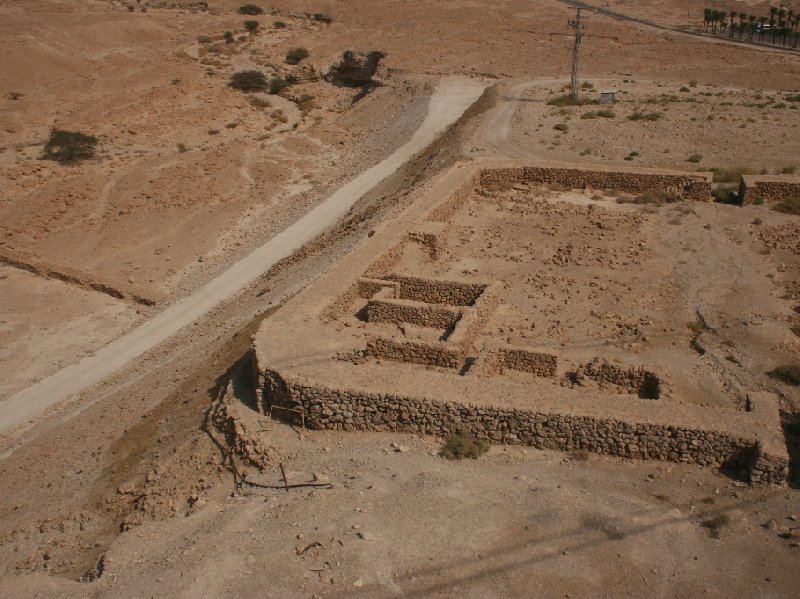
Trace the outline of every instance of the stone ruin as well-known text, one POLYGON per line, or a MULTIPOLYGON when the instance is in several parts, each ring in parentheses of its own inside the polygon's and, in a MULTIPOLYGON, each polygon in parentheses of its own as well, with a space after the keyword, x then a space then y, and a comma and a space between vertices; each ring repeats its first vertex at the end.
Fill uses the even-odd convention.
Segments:
POLYGON ((711 180, 706 176, 532 168, 480 169, 452 172, 440 185, 451 190, 415 223, 370 238, 338 267, 304 289, 283 308, 284 319, 265 322, 253 343, 254 371, 264 411, 275 405, 301 411, 309 428, 348 431, 401 431, 439 435, 469 433, 496 443, 524 444, 544 449, 583 450, 601 454, 730 468, 753 483, 783 483, 788 473, 788 459, 775 397, 767 393, 750 393, 751 411, 684 403, 676 398, 668 377, 653 366, 620 363, 599 357, 579 362, 550 348, 522 347, 501 343, 485 334, 486 324, 503 301, 504 283, 412 275, 395 270, 401 255, 410 247, 420 248, 434 264, 446 246, 447 220, 475 191, 493 181, 567 181, 632 190, 655 184, 669 186, 690 200, 706 194, 711 180))

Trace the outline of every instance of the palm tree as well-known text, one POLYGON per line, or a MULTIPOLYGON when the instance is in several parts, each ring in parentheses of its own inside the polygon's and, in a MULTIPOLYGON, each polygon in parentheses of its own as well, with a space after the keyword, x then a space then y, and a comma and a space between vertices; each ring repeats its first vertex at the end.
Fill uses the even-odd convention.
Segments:
POLYGON ((707 31, 710 24, 713 13, 713 10, 709 8, 705 8, 704 11, 704 30, 707 31))
POLYGON ((781 35, 782 39, 782 45, 785 45, 787 29, 786 25, 786 21, 781 19, 778 24, 778 33, 781 35))
POLYGON ((772 34, 772 42, 774 45, 775 39, 775 26, 774 28, 776 17, 778 10, 776 7, 770 7, 770 17, 769 21, 770 25, 770 30, 772 34))
POLYGON ((764 16, 758 18, 760 25, 759 31, 760 33, 760 42, 763 43, 764 33, 764 27, 768 19, 764 16))
POLYGON ((748 17, 749 25, 749 41, 752 41, 755 33, 756 27, 755 23, 757 19, 757 17, 753 15, 749 15, 748 17))
POLYGON ((738 16, 738 12, 736 11, 732 11, 729 13, 730 21, 730 37, 733 38, 734 28, 734 19, 738 16))

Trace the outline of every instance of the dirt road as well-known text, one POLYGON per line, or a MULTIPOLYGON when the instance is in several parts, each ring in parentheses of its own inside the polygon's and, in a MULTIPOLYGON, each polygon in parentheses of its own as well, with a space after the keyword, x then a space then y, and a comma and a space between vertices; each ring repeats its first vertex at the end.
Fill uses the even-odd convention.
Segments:
POLYGON ((3 402, 4 412, 0 422, 0 432, 9 431, 31 420, 48 408, 101 380, 195 321, 221 302, 229 298, 272 266, 337 222, 363 196, 431 143, 478 98, 485 88, 483 83, 464 78, 448 78, 441 82, 431 98, 426 118, 410 140, 387 158, 346 184, 299 220, 193 293, 172 305, 132 332, 118 339, 95 353, 16 394, 3 402))

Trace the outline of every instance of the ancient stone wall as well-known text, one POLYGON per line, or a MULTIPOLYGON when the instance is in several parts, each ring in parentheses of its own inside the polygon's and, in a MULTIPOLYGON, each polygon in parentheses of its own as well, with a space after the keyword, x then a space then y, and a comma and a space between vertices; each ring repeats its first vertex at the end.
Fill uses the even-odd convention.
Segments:
POLYGON ((409 300, 402 300, 373 298, 368 301, 367 308, 367 322, 383 322, 396 324, 409 323, 424 327, 439 329, 447 329, 453 326, 460 320, 462 313, 460 309, 444 304, 433 304, 409 300))
POLYGON ((481 283, 473 283, 406 276, 395 274, 391 274, 384 277, 388 280, 399 282, 400 288, 400 298, 430 303, 440 303, 458 306, 471 306, 488 285, 481 283))
POLYGON ((602 454, 696 464, 713 467, 725 466, 749 471, 753 482, 784 482, 788 472, 788 462, 784 457, 769 454, 755 441, 712 431, 584 416, 478 406, 408 397, 398 395, 329 388, 309 382, 284 381, 276 372, 267 370, 263 378, 265 402, 304 410, 307 424, 315 429, 413 432, 443 436, 454 433, 466 433, 498 443, 531 445, 541 449, 584 450, 602 454))
POLYGON ((362 277, 357 282, 358 297, 365 298, 372 298, 381 291, 386 288, 392 288, 394 292, 389 296, 395 298, 399 297, 399 284, 396 282, 377 279, 366 278, 362 277))
POLYGON ((521 371, 528 372, 540 377, 555 377, 557 370, 558 361, 555 355, 537 352, 522 348, 510 346, 500 346, 489 356, 489 367, 492 371, 506 368, 521 371))
POLYGON ((588 381, 592 381, 601 389, 613 389, 620 393, 634 394, 645 399, 659 399, 668 395, 666 385, 657 374, 642 367, 625 368, 614 365, 600 358, 596 358, 587 364, 579 366, 570 376, 570 381, 576 386, 586 386, 588 381))
POLYGON ((444 222, 424 221, 408 233, 408 239, 423 246, 428 253, 431 260, 436 261, 440 259, 446 245, 446 236, 447 226, 444 222))
POLYGON ((444 201, 434 208, 427 216, 427 220, 443 222, 447 221, 472 197, 476 195, 476 190, 480 184, 481 175, 480 172, 469 178, 459 187, 444 201))
POLYGON ((756 198, 760 197, 769 202, 778 202, 787 200, 796 197, 800 197, 800 177, 792 176, 768 176, 746 175, 741 178, 739 193, 739 198, 743 204, 751 204, 756 198))
POLYGON ((457 345, 466 351, 472 346, 480 333, 484 328, 500 302, 502 286, 499 282, 493 282, 486 287, 471 307, 463 310, 461 319, 456 324, 455 328, 448 341, 453 344, 457 345))
POLYGON ((494 183, 532 183, 545 185, 550 184, 560 185, 570 189, 582 189, 588 187, 598 189, 614 189, 631 193, 640 193, 652 189, 661 189, 675 193, 687 200, 710 201, 711 183, 710 176, 703 174, 666 174, 635 172, 620 170, 609 171, 566 168, 524 167, 525 168, 484 169, 481 173, 480 184, 484 186, 494 183))
POLYGON ((369 337, 367 347, 367 354, 371 357, 388 360, 454 369, 460 368, 465 358, 462 352, 455 348, 449 347, 441 343, 430 344, 421 342, 391 339, 380 337, 369 337))

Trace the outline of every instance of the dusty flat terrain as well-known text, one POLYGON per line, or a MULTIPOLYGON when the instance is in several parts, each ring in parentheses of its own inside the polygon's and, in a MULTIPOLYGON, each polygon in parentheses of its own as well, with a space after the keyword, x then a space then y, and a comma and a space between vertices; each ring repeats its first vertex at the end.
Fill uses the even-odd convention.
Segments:
MULTIPOLYGON (((422 121, 438 80, 459 74, 497 87, 430 150, 356 204, 344 223, 165 341, 41 417, 31 430, 0 438, 0 590, 8 596, 353 596, 526 596, 535 588, 540 596, 791 596, 797 586, 798 490, 743 487, 710 470, 498 447, 476 462, 452 463, 436 456, 441 440, 388 435, 297 432, 285 424, 256 416, 240 363, 259 318, 285 318, 273 307, 334 265, 381 224, 400 217, 419 186, 459 158, 501 156, 685 169, 746 166, 757 172, 798 167, 798 111, 786 98, 800 91, 798 56, 697 38, 595 15, 589 21, 582 57, 582 77, 598 89, 620 89, 614 118, 580 119, 595 106, 562 109, 545 104, 568 82, 571 8, 544 1, 342 2, 289 0, 258 18, 262 30, 248 37, 235 1, 211 1, 207 11, 190 2, 162 5, 144 0, 130 13, 125 2, 0 1, 0 255, 21 253, 40 265, 84 273, 87 279, 156 300, 151 308, 2 266, 0 288, 2 394, 8 394, 90 353, 188 295, 301 218, 338 188, 404 145, 422 121), (329 479, 334 488, 293 492, 256 490, 231 473, 227 441, 217 446, 203 427, 207 412, 233 375, 240 416, 263 450, 263 470, 247 465, 249 478, 280 485, 282 463, 291 482, 329 479), (376 77, 381 85, 353 103, 357 91, 315 79, 346 49, 386 52, 376 77), (57 127, 81 130, 100 138, 96 158, 69 166, 39 159, 48 132, 57 127), (300 78, 287 95, 252 100, 227 86, 232 71, 251 67, 300 78), (282 61, 288 48, 307 47, 311 56, 295 68, 282 61), (656 121, 628 121, 635 111, 663 113, 656 121), (305 17, 306 12, 331 14, 331 25, 305 17), (226 45, 220 36, 228 30, 245 39, 226 45), (314 95, 313 105, 298 106, 301 95, 314 95), (212 35, 211 53, 197 39, 212 35)), ((684 256, 671 275, 689 279, 710 271, 730 301, 715 307, 720 323, 747 315, 728 329, 740 367, 723 357, 722 367, 780 392, 788 441, 797 471, 797 389, 765 378, 766 369, 798 352, 788 327, 799 325, 798 219, 760 207, 699 206, 685 215, 672 208, 624 210, 609 200, 573 193, 554 209, 582 215, 591 203, 641 222, 616 248, 621 254, 649 230, 658 239, 649 268, 657 269, 659 251, 684 256), (704 251, 721 258, 718 273, 704 251)), ((679 26, 704 5, 680 2, 609 3, 611 8, 679 26)), ((610 339, 608 352, 634 341, 646 348, 687 340, 683 313, 692 307, 679 298, 676 312, 659 309, 671 336, 650 341, 610 339)), ((479 224, 516 224, 506 213, 526 190, 506 191, 479 224)), ((635 306, 629 281, 608 284, 625 306, 635 306)))

